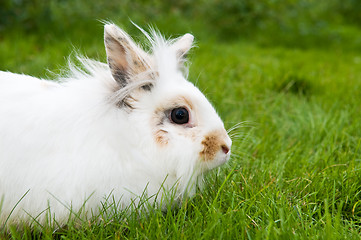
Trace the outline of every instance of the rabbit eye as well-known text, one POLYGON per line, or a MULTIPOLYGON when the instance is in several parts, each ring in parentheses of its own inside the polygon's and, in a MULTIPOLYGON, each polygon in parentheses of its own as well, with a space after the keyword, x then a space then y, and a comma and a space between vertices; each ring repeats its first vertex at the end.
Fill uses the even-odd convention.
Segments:
POLYGON ((171 116, 170 114, 171 121, 177 124, 183 124, 188 123, 189 119, 189 114, 186 108, 180 107, 181 108, 176 108, 171 111, 171 116))

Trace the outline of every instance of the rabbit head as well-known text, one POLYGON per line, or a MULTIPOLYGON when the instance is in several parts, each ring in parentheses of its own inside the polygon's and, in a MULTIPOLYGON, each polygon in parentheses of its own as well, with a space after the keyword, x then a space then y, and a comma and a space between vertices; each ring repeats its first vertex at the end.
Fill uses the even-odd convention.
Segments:
POLYGON ((216 167, 228 161, 232 142, 228 135, 223 123, 213 107, 202 93, 191 82, 187 81, 184 64, 187 53, 192 47, 193 38, 192 34, 186 34, 178 39, 167 41, 157 33, 153 32, 152 37, 145 33, 151 44, 151 51, 147 52, 135 44, 126 33, 113 24, 107 24, 105 28, 105 43, 108 63, 112 76, 117 84, 113 100, 117 106, 125 112, 131 124, 138 127, 132 137, 139 139, 138 148, 149 156, 158 170, 175 179, 180 180, 184 187, 193 179, 206 171, 216 167))

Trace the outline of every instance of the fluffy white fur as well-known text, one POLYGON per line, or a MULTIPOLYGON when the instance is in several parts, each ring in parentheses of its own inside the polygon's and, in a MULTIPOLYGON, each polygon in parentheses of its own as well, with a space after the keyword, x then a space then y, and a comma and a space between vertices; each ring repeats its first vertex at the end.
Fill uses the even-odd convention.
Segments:
POLYGON ((205 171, 220 165, 229 159, 230 151, 224 151, 218 146, 211 160, 201 156, 205 149, 205 136, 215 131, 220 133, 217 138, 227 150, 231 148, 231 142, 217 113, 201 92, 189 82, 185 78, 181 71, 184 57, 192 45, 193 38, 189 33, 176 40, 167 41, 158 34, 148 37, 151 43, 151 53, 145 52, 132 41, 127 34, 114 25, 109 24, 105 26, 105 42, 109 64, 114 63, 127 74, 125 87, 116 80, 117 76, 107 64, 82 58, 83 70, 71 65, 70 76, 57 82, 6 72, 0 72, 0 196, 2 200, 0 215, 0 225, 10 216, 8 223, 26 221, 35 218, 42 222, 48 214, 58 222, 63 224, 68 218, 71 210, 77 213, 82 207, 85 215, 97 212, 101 202, 107 196, 112 195, 124 208, 144 193, 156 202, 161 201, 165 191, 175 189, 176 198, 180 198, 186 194, 192 194, 195 190, 197 179, 205 171), (190 116, 189 124, 179 125, 172 123, 167 115, 170 109, 184 105, 189 110, 190 116), (130 100, 131 108, 123 103, 130 100), (161 143, 157 138, 158 134, 162 134, 161 143), (151 86, 143 89, 145 85, 151 86))

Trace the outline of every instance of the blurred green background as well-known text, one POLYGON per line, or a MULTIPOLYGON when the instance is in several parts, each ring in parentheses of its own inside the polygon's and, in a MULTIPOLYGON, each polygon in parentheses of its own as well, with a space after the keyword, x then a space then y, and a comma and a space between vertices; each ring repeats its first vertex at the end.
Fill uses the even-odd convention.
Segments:
POLYGON ((60 39, 71 39, 75 42, 82 41, 92 42, 94 37, 98 38, 102 31, 101 24, 98 20, 110 20, 132 31, 129 19, 143 27, 151 24, 156 26, 167 35, 191 31, 201 40, 210 39, 221 41, 233 41, 240 38, 251 40, 263 45, 279 45, 291 47, 318 47, 341 46, 361 50, 361 36, 359 30, 361 23, 361 1, 357 0, 232 0, 225 1, 217 0, 175 0, 165 1, 131 0, 111 1, 79 0, 75 1, 67 0, 1 0, 0 5, 0 35, 2 39, 7 35, 22 32, 24 36, 40 34, 45 43, 60 39))
MULTIPOLYGON (((55 78, 66 66, 69 55, 74 56, 77 52, 105 62, 105 52, 103 42, 103 21, 111 21, 123 28, 138 41, 143 38, 139 30, 131 24, 131 20, 143 28, 156 27, 167 37, 176 37, 187 32, 193 33, 196 38, 196 46, 191 55, 190 78, 211 100, 228 128, 239 122, 248 122, 235 135, 232 149, 233 155, 229 163, 209 177, 206 189, 191 201, 190 210, 185 206, 174 215, 168 214, 165 221, 162 214, 143 219, 135 218, 126 227, 126 236, 152 236, 156 239, 169 238, 170 228, 175 239, 197 239, 224 238, 233 239, 238 238, 240 230, 251 239, 355 239, 361 237, 361 147, 360 109, 361 93, 361 0, 355 0, 177 0, 166 1, 124 0, 120 1, 70 0, 0 0, 0 70, 25 73, 39 77, 55 78)), ((110 228, 110 235, 120 230, 115 221, 115 230, 110 228)), ((89 225, 89 232, 104 233, 89 225)))
POLYGON ((75 49, 85 52, 90 57, 104 59, 104 51, 99 51, 102 47, 102 20, 112 21, 124 28, 132 35, 140 35, 139 31, 131 24, 130 20, 144 28, 150 25, 155 26, 167 36, 177 36, 186 32, 190 32, 194 34, 198 42, 224 42, 247 41, 264 47, 277 46, 293 48, 309 48, 336 49, 356 51, 361 51, 361 0, 231 0, 227 1, 215 0, 177 0, 165 1, 131 0, 111 1, 79 0, 75 1, 67 0, 1 0, 0 5, 0 65, 1 69, 40 75, 44 74, 41 65, 50 69, 57 69, 56 64, 64 65, 62 53, 67 56, 75 49), (34 56, 41 54, 41 60, 34 56), (33 64, 28 62, 34 60, 33 64))
MULTIPOLYGON (((361 1, 357 0, 233 0, 226 1, 214 0, 187 0, 179 1, 175 0, 165 1, 131 0, 111 1, 79 0, 75 1, 67 0, 1 0, 0 5, 0 26, 1 36, 11 31, 23 31, 29 34, 46 34, 50 32, 58 37, 67 37, 80 31, 94 32, 94 25, 100 25, 96 20, 109 20, 129 26, 129 19, 142 26, 152 23, 157 26, 168 34, 186 31, 195 31, 199 37, 223 40, 233 40, 241 37, 254 40, 264 44, 278 44, 290 46, 305 47, 310 45, 321 47, 337 44, 350 43, 349 35, 356 34, 355 29, 361 26, 361 1)), ((359 38, 352 44, 360 46, 361 42, 359 38)))

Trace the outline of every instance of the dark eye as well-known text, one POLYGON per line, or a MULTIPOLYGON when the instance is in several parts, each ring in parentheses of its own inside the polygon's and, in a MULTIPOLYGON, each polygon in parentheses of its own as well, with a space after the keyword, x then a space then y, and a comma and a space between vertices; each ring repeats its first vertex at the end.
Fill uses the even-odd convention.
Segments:
POLYGON ((189 114, 186 108, 180 107, 181 108, 176 108, 171 111, 171 117, 170 115, 172 122, 173 122, 177 124, 183 124, 188 123, 189 119, 189 114))

